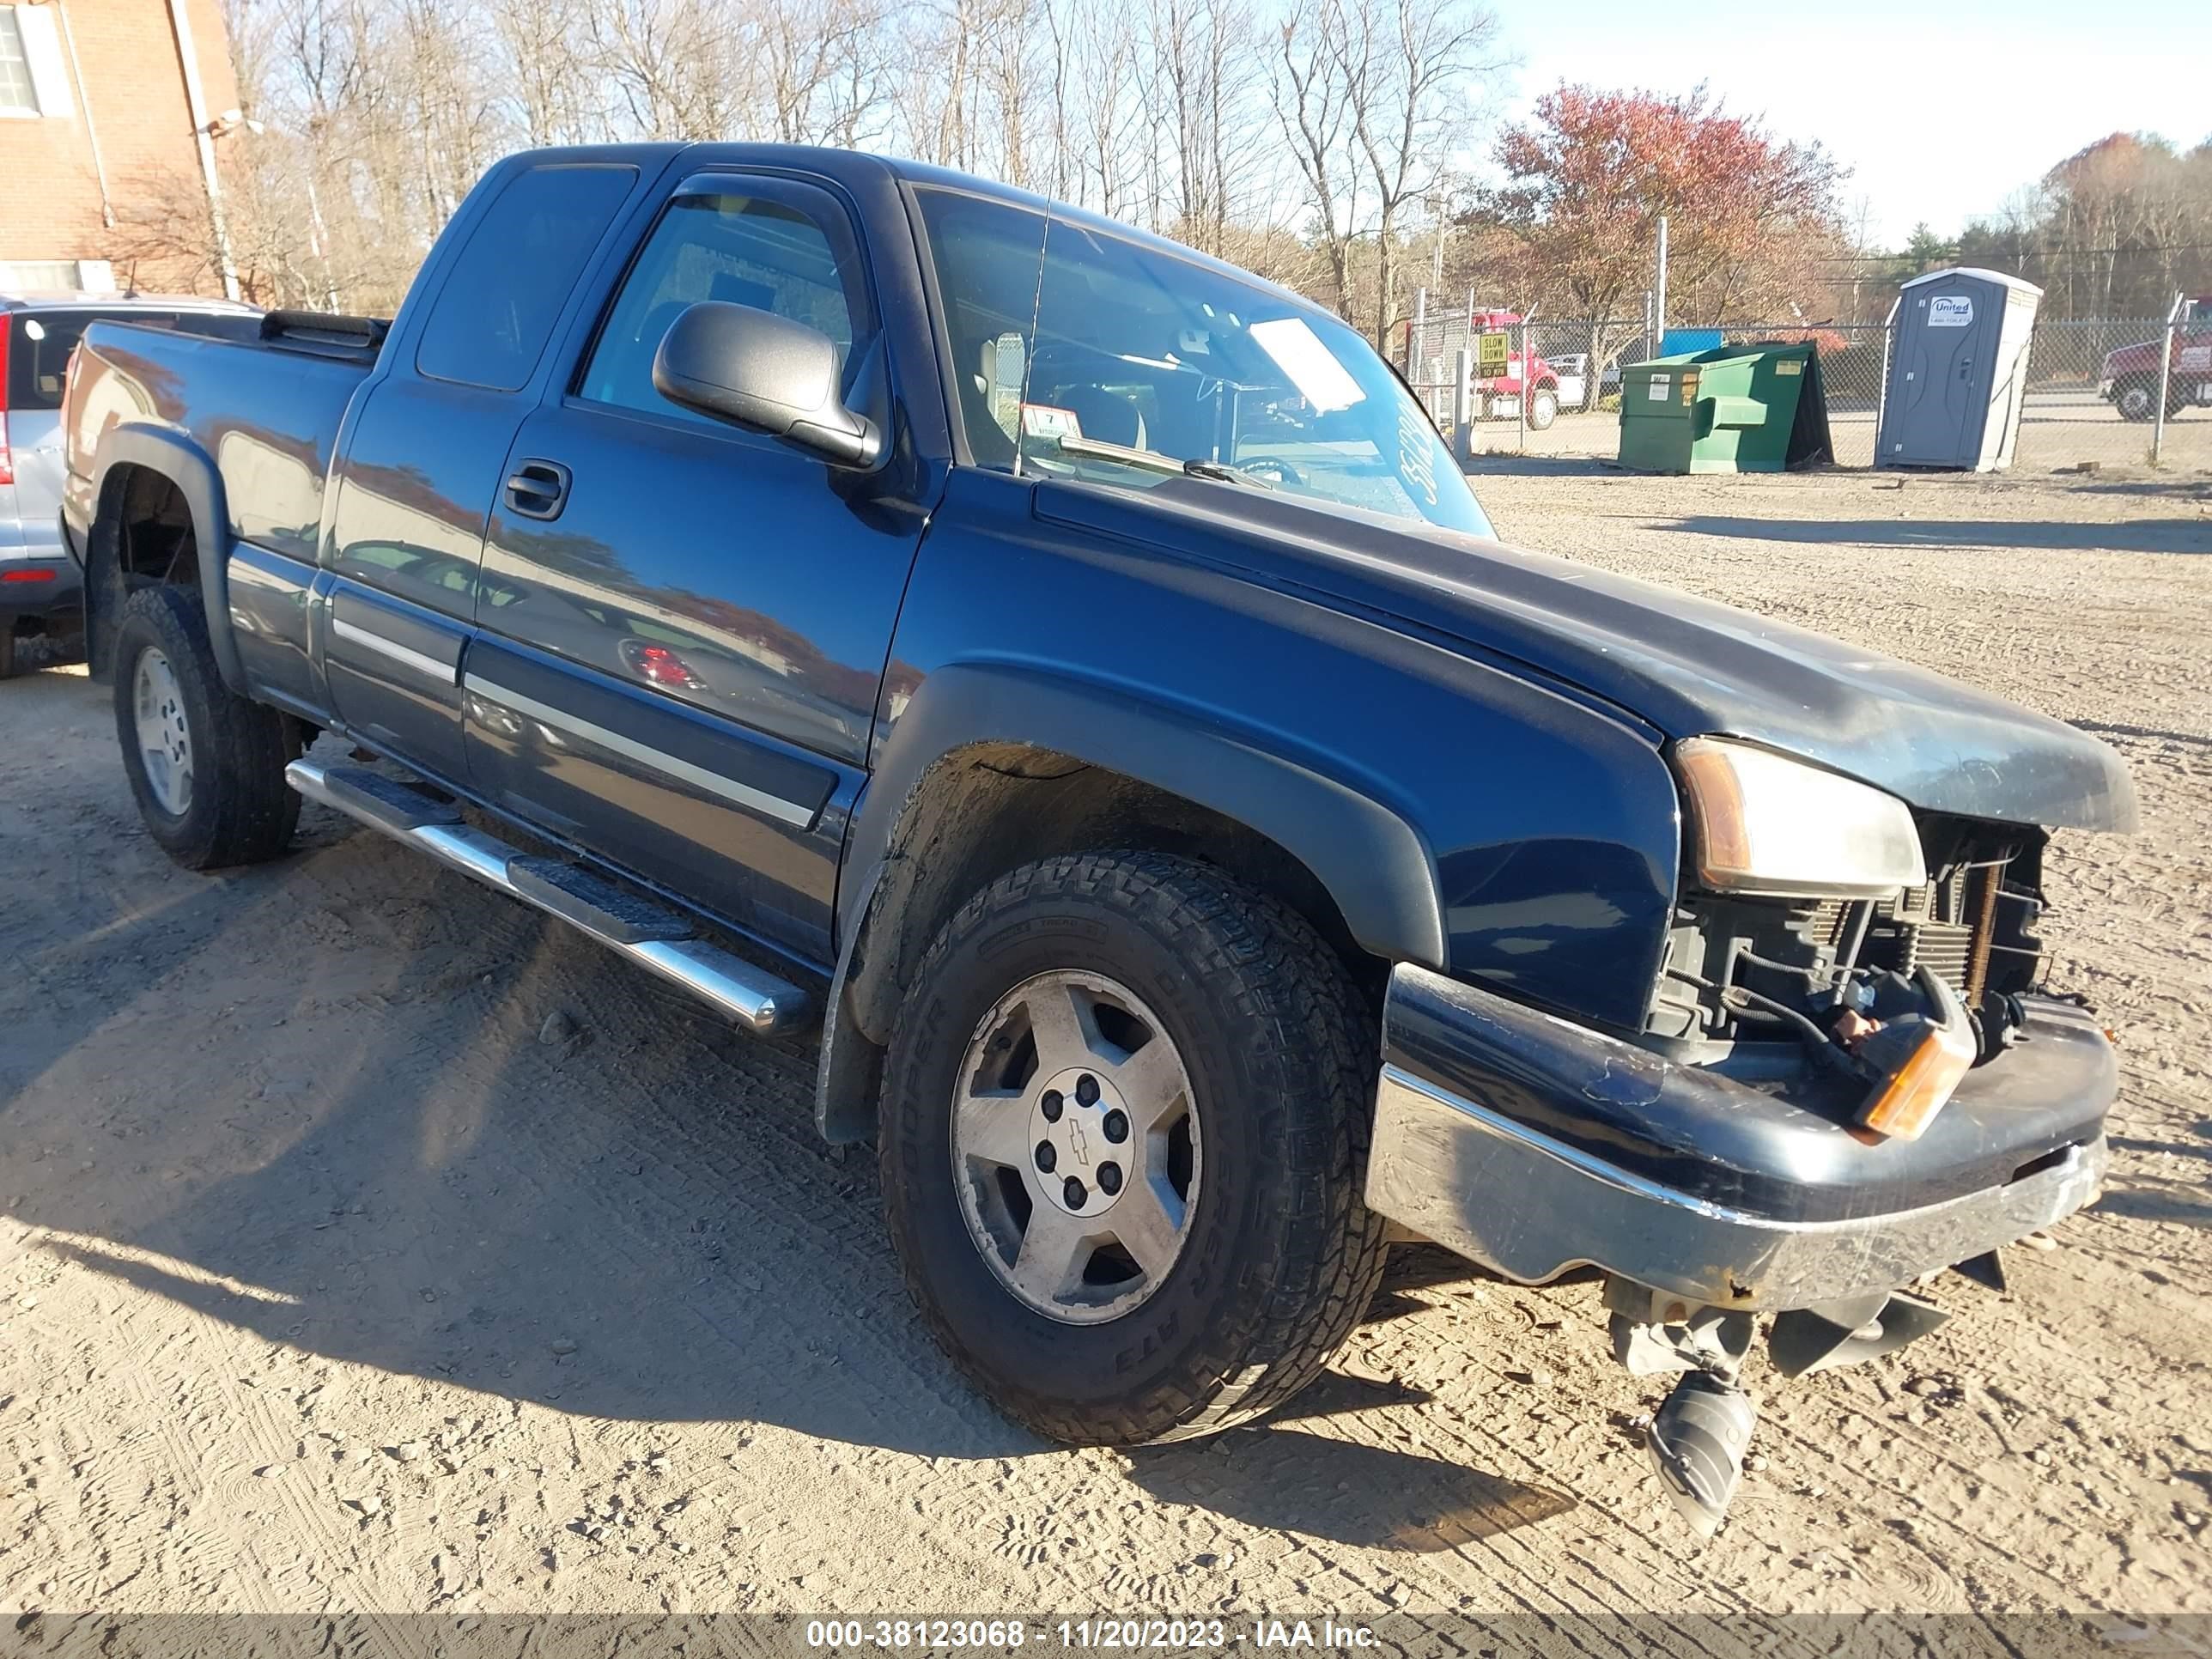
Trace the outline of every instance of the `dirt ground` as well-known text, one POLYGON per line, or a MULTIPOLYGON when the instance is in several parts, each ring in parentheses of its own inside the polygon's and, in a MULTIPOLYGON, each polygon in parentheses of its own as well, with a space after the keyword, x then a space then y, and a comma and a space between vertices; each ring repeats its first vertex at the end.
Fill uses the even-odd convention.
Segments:
POLYGON ((1811 477, 1650 481, 1571 464, 1520 463, 1476 480, 1508 540, 1683 585, 1929 665, 2077 723, 2121 748, 2141 784, 2147 828, 2129 840, 2062 836, 2051 860, 2054 984, 2085 992, 2118 1032, 2125 1072, 2110 1191, 2046 1250, 2012 1249, 2008 1294, 1948 1277, 1934 1291, 1958 1317, 1904 1356, 1769 1392, 1747 1489, 1719 1538, 1695 1547, 1665 1506, 1632 1428, 1658 1394, 1610 1364, 1594 1286, 1519 1290, 1410 1255, 1329 1375, 1278 1419, 1215 1442, 1139 1455, 1050 1449, 1000 1421, 968 1390, 911 1317, 881 1225, 873 1161, 815 1141, 805 1056, 746 1040, 561 928, 310 806, 294 857, 215 879, 173 870, 140 831, 117 759, 107 692, 64 668, 0 688, 0 1610, 427 1611, 1174 1612, 1569 1617, 1645 1607, 1763 1621, 1794 1612, 2081 1610, 2110 1618, 2212 1612, 2212 488, 2200 483, 1811 477))

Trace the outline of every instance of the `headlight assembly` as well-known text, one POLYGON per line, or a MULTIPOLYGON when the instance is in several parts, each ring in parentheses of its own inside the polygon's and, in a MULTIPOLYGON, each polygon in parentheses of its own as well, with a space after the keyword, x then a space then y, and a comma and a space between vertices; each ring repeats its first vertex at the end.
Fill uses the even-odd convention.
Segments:
POLYGON ((1749 744, 1714 738, 1697 738, 1677 744, 1673 757, 1686 805, 1691 864, 1703 884, 1723 891, 1775 896, 1884 897, 1927 881, 1917 830, 1905 803, 1872 787, 1749 744))

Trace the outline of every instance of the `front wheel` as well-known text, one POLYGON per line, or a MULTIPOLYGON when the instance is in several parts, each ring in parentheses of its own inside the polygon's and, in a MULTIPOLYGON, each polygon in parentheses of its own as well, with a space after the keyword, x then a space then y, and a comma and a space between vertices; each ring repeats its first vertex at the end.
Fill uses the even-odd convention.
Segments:
POLYGON ((300 753, 298 725, 285 715, 230 692, 219 676, 198 593, 165 585, 136 591, 121 610, 115 636, 114 709, 125 769, 148 831, 172 858, 187 868, 202 869, 262 861, 283 853, 296 826, 301 799, 284 782, 285 766, 300 753))
POLYGON ((1530 399, 1528 412, 1528 424, 1531 429, 1540 431, 1548 429, 1553 423, 1559 412, 1559 401, 1556 389, 1547 386, 1536 388, 1530 399))
POLYGON ((2154 418, 2157 398, 2155 384, 2148 380, 2138 379, 2124 382, 2114 391, 2113 404, 2121 419, 2132 422, 2148 422, 2154 418))
POLYGON ((1045 1436, 1072 1443, 1136 1444, 1208 1434, 1273 1408, 1312 1379, 1371 1299, 1383 1267, 1383 1224, 1360 1203, 1373 1046, 1365 1011, 1340 961, 1297 914, 1188 860, 1129 851, 1054 858, 1012 871, 966 904, 933 943, 892 1039, 879 1143, 887 1215, 913 1296, 941 1346, 1002 1411, 1045 1436))

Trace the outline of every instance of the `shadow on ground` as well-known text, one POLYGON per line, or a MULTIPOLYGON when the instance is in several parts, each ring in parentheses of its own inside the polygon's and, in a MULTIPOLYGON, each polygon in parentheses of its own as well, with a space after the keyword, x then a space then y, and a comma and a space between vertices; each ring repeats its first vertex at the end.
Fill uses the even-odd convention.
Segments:
POLYGON ((1626 478, 1638 476, 1626 471, 1610 458, 1522 454, 1506 451, 1480 452, 1465 467, 1466 474, 1479 493, 1481 478, 1486 475, 1547 477, 1608 477, 1626 478))
MULTIPOLYGON (((939 1456, 1018 1458, 1052 1449, 994 1414, 932 1345, 909 1305, 884 1231, 872 1154, 826 1149, 812 1132, 811 1055, 748 1039, 556 924, 310 807, 297 854, 278 864, 210 879, 169 870, 133 823, 119 775, 95 800, 0 809, 0 858, 22 836, 76 847, 73 879, 18 896, 0 929, 12 970, 0 993, 0 1210, 49 1234, 33 1247, 290 1348, 600 1419, 767 1422, 830 1439, 939 1456), (540 1030, 556 1011, 574 1020, 576 1035, 549 1043, 540 1030)), ((1291 1424, 1415 1403, 1419 1395, 1329 1380, 1223 1452, 1194 1446, 1139 1458, 1132 1478, 1165 1501, 1207 1504, 1252 1522, 1366 1543, 1486 1534, 1556 1513, 1567 1501, 1451 1464, 1291 1424)), ((32 694, 95 725, 106 692, 58 680, 32 694)))
POLYGON ((2212 737, 2166 729, 2076 719, 2069 722, 2078 729, 2102 736, 2140 738, 2212 749, 2212 737))
POLYGON ((2030 520, 1810 520, 1719 516, 1691 516, 1654 523, 1653 528, 1698 535, 1813 544, 1839 544, 1914 548, 2008 549, 2212 555, 2212 520, 2202 517, 2079 523, 2030 520))
POLYGON ((1203 1509, 1259 1528, 1293 1531, 1348 1544, 1425 1553, 1439 1552, 1540 1522, 1574 1508, 1574 1500, 1560 1493, 1423 1455, 1307 1432, 1277 1420, 1220 1438, 1132 1454, 1131 1480, 1162 1504, 1203 1509))

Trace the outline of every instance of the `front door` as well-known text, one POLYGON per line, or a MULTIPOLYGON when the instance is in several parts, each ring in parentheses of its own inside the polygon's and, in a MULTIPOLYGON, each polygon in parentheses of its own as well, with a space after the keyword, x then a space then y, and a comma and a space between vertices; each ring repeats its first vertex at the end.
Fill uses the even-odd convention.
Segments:
POLYGON ((803 321, 830 337, 849 371, 878 326, 859 234, 844 205, 825 189, 780 177, 719 172, 688 179, 672 195, 593 330, 579 340, 574 372, 522 424, 507 471, 542 466, 564 479, 558 514, 510 494, 494 506, 466 686, 471 775, 490 799, 764 939, 817 962, 829 957, 836 865, 847 812, 862 780, 878 687, 921 523, 916 507, 843 485, 822 462, 678 406, 653 389, 651 364, 663 334, 688 305, 708 300, 751 305, 803 321))

